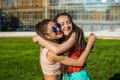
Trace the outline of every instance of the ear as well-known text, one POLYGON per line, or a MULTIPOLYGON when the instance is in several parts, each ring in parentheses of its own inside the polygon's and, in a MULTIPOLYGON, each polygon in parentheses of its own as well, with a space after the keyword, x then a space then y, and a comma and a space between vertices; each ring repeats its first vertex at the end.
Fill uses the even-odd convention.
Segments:
POLYGON ((50 36, 47 34, 44 36, 49 39, 50 39, 50 36))

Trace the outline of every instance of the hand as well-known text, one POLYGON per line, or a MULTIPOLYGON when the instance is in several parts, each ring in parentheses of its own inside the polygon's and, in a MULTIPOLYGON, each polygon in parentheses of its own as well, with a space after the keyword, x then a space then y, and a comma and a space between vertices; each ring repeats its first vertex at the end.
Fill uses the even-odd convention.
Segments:
POLYGON ((38 41, 40 37, 39 35, 34 35, 33 38, 33 42, 38 43, 38 41))
POLYGON ((93 42, 93 44, 96 40, 96 35, 93 33, 92 32, 89 36, 89 41, 93 42))

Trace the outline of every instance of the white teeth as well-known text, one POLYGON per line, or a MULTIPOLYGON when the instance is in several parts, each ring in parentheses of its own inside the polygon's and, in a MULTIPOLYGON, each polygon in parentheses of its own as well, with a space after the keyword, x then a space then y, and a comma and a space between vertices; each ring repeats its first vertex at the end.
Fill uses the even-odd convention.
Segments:
POLYGON ((71 28, 67 27, 65 28, 63 29, 65 30, 69 30, 71 28))
POLYGON ((64 28, 64 30, 67 30, 69 28, 64 28))

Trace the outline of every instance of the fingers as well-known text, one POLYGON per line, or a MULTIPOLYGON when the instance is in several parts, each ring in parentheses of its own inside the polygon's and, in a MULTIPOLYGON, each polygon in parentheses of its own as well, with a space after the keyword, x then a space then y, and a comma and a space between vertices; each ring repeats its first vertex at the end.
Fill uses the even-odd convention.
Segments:
POLYGON ((33 42, 37 42, 37 35, 34 35, 32 39, 33 39, 33 42))
POLYGON ((89 37, 89 40, 93 42, 95 42, 96 38, 96 35, 93 33, 91 33, 89 37))

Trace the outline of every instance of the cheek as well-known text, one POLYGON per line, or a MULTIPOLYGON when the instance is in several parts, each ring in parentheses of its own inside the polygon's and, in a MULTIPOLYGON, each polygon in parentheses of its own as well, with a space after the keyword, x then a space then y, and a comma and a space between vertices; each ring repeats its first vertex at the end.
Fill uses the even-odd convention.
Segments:
POLYGON ((50 36, 51 38, 55 38, 56 36, 56 34, 51 34, 50 36))
POLYGON ((61 26, 61 30, 63 31, 64 26, 61 26))
POLYGON ((61 38, 64 37, 60 35, 56 37, 59 39, 61 38))
POLYGON ((69 25, 71 29, 73 28, 72 24, 69 25))

